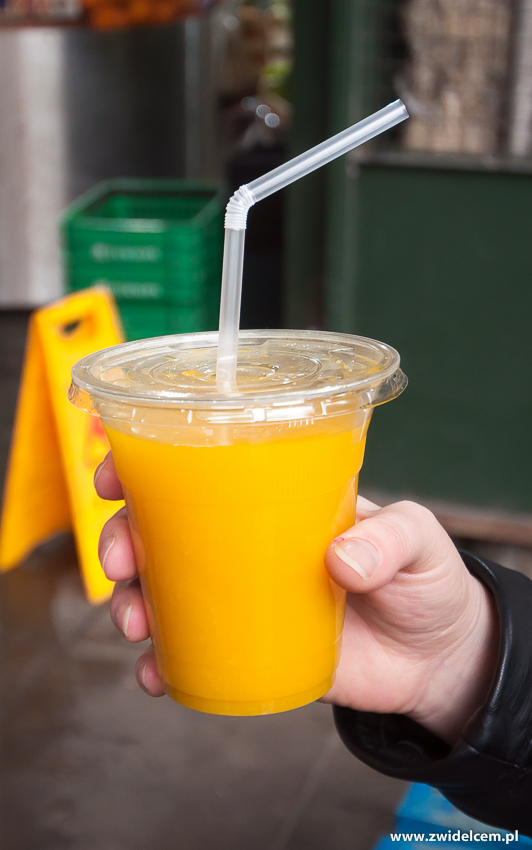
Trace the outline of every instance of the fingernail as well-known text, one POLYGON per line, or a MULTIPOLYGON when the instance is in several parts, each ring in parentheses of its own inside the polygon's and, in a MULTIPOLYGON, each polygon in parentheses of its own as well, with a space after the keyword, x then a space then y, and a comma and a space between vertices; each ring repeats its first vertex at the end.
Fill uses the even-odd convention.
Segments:
POLYGON ((369 543, 363 540, 351 538, 344 538, 333 546, 333 551, 341 561, 354 570, 362 579, 366 580, 374 574, 378 567, 380 560, 377 550, 369 543))
POLYGON ((130 604, 120 606, 117 611, 115 616, 119 626, 122 632, 127 639, 128 635, 128 627, 131 613, 132 609, 132 603, 128 603, 130 604))
POLYGON ((141 684, 146 688, 146 663, 144 662, 139 669, 137 674, 141 684))
POLYGON ((101 542, 99 548, 99 557, 102 569, 105 569, 105 563, 108 555, 112 547, 116 541, 116 535, 113 533, 104 538, 101 542))

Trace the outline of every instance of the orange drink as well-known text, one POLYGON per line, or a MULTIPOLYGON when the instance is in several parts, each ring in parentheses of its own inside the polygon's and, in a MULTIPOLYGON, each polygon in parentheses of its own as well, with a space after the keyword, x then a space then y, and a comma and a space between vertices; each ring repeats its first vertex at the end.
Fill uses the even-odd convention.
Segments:
POLYGON ((344 594, 334 586, 323 567, 323 557, 330 540, 354 523, 356 477, 363 461, 364 438, 362 430, 295 435, 280 432, 278 439, 213 446, 175 446, 143 439, 106 428, 126 496, 145 593, 152 613, 152 629, 159 668, 174 699, 193 708, 225 714, 258 714, 292 708, 318 698, 329 689, 339 647, 344 611, 344 594))
POLYGON ((357 482, 363 458, 366 433, 373 406, 399 394, 406 382, 396 352, 381 343, 345 335, 294 331, 241 332, 237 389, 231 393, 218 393, 214 378, 216 334, 196 334, 130 343, 87 357, 74 368, 71 398, 79 406, 99 412, 108 436, 125 497, 158 666, 168 694, 180 704, 211 713, 238 715, 268 714, 295 708, 319 698, 331 687, 339 655, 346 594, 331 581, 324 567, 324 553, 331 540, 354 523, 357 482))

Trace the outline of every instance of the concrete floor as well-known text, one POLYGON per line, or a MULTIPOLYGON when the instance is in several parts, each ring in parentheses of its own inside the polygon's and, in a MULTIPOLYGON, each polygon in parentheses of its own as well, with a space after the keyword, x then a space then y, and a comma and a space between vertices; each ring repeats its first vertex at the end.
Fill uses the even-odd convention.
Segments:
MULTIPOLYGON (((0 609, 2 628, 2 771, 3 831, 2 850, 340 850, 369 850, 392 826, 392 813, 405 785, 381 776, 359 763, 344 748, 334 731, 330 708, 317 703, 296 711, 264 718, 233 718, 204 715, 181 707, 166 698, 152 700, 138 689, 133 676, 134 662, 142 647, 126 645, 110 623, 108 605, 92 608, 84 599, 72 539, 62 538, 45 545, 20 567, 0 577, 0 609)), ((21 364, 27 315, 0 312, 0 475, 4 474, 21 364)))
POLYGON ((264 718, 230 718, 205 715, 180 707, 168 699, 152 700, 137 688, 132 670, 139 649, 125 644, 110 623, 107 604, 93 609, 84 600, 71 539, 63 539, 47 546, 1 580, 4 645, 3 777, 4 833, 3 850, 148 850, 331 850, 369 850, 380 835, 391 830, 392 811, 404 787, 364 767, 345 751, 333 728, 330 708, 317 704, 293 712, 264 718))
MULTIPOLYGON (((125 644, 111 624, 107 606, 90 607, 83 596, 72 539, 63 537, 44 546, 22 566, 0 577, 0 601, 2 661, 2 771, 3 833, 2 850, 371 850, 378 838, 392 829, 392 812, 406 786, 379 775, 355 760, 343 747, 334 731, 330 708, 317 704, 281 715, 261 718, 232 718, 203 715, 178 706, 166 698, 153 701, 138 689, 133 676, 134 662, 142 647, 125 644)), ((0 475, 4 473, 19 377, 27 316, 23 313, 0 313, 0 475)), ((474 548, 493 559, 532 575, 532 554, 529 550, 475 544, 474 548)))

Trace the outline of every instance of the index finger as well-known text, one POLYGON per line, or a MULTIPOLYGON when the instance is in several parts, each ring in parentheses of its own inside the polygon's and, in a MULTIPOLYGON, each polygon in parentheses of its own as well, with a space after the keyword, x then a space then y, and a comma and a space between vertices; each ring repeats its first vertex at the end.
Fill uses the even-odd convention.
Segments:
POLYGON ((94 480, 94 485, 97 493, 100 498, 108 500, 119 500, 124 498, 123 493, 122 486, 118 478, 111 452, 109 452, 105 458, 95 471, 94 480))

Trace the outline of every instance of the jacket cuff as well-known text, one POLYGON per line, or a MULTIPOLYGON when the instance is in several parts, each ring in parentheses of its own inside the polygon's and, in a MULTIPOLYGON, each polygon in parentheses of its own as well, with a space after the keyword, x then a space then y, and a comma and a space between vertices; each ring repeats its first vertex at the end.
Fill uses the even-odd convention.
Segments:
POLYGON ((426 783, 438 788, 461 808, 475 813, 474 799, 496 786, 509 791, 526 774, 532 762, 532 653, 530 649, 532 626, 532 583, 524 576, 466 552, 460 553, 468 570, 487 586, 494 595, 500 620, 500 644, 497 668, 492 686, 486 702, 467 724, 458 743, 452 748, 435 735, 405 716, 361 712, 334 706, 334 720, 341 738, 349 750, 361 760, 376 770, 399 779, 426 783))

